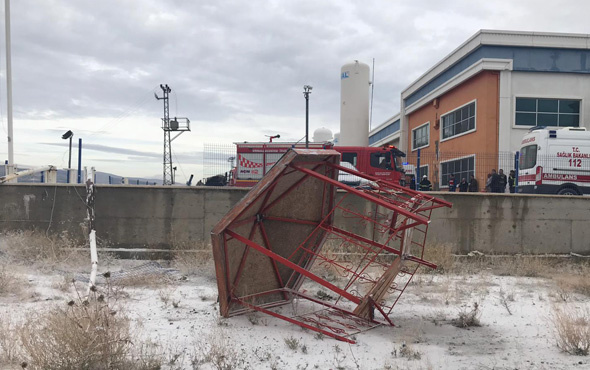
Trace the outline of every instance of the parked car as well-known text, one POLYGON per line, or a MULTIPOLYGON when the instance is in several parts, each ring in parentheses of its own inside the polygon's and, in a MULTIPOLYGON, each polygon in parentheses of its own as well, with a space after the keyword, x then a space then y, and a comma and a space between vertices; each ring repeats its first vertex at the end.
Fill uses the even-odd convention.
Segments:
MULTIPOLYGON (((339 171, 338 181, 344 184, 351 186, 365 186, 369 184, 369 180, 360 177, 343 171, 339 171)), ((357 168, 348 162, 341 162, 340 165, 347 168, 358 172, 357 168)))

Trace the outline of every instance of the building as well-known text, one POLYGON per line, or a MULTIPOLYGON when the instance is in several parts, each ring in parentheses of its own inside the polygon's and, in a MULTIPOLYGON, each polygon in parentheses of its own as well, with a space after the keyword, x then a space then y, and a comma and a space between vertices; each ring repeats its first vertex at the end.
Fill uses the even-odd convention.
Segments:
POLYGON ((401 92, 401 112, 370 132, 369 144, 377 146, 398 142, 400 149, 408 154, 408 160, 414 163, 418 148, 426 155, 421 164, 428 163, 423 170, 440 189, 448 186, 448 177, 452 172, 459 179, 474 173, 480 184, 485 183, 487 173, 493 168, 512 169, 514 153, 519 149, 522 137, 532 126, 565 127, 590 127, 585 118, 590 116, 590 35, 481 30, 449 54, 401 92))

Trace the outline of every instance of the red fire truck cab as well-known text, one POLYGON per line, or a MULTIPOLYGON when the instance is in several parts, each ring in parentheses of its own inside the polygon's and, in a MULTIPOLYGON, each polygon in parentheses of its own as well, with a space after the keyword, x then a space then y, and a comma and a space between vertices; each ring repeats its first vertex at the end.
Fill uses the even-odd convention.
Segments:
MULTIPOLYGON (((404 170, 402 164, 402 158, 406 155, 394 146, 384 147, 362 147, 334 146, 329 142, 323 143, 309 143, 309 149, 333 149, 341 153, 341 161, 349 163, 362 173, 398 184, 403 183, 404 177, 404 170)), ((236 167, 232 170, 231 186, 250 187, 260 180, 280 158, 284 154, 291 148, 305 148, 305 144, 297 143, 252 143, 234 143, 237 147, 236 167)))

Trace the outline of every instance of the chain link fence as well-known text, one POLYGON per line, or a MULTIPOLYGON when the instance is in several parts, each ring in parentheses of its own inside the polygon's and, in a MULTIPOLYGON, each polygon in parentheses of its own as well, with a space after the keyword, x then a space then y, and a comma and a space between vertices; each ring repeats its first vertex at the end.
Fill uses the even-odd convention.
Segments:
POLYGON ((203 177, 202 182, 205 183, 207 179, 217 176, 224 176, 228 182, 229 181, 230 171, 236 164, 236 144, 203 143, 203 177))
POLYGON ((488 175, 494 170, 498 171, 503 170, 504 174, 508 175, 511 170, 515 170, 515 152, 485 153, 443 152, 424 151, 415 151, 408 154, 404 161, 416 167, 416 181, 419 182, 425 174, 431 182, 433 190, 447 190, 449 186, 449 181, 453 174, 455 185, 458 185, 464 178, 466 182, 470 182, 470 176, 473 175, 477 181, 477 185, 478 191, 485 191, 485 186, 488 175))

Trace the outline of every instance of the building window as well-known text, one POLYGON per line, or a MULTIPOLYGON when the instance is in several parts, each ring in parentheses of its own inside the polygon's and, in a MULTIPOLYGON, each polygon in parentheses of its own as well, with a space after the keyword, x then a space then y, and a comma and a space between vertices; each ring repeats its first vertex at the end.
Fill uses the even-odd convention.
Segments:
POLYGON ((442 128, 442 140, 443 140, 469 132, 474 131, 475 129, 476 103, 475 100, 451 112, 441 116, 442 128))
POLYGON ((471 156, 463 158, 444 162, 441 163, 441 187, 448 187, 449 177, 451 174, 455 175, 455 184, 458 184, 463 177, 467 180, 470 179, 470 175, 474 175, 475 163, 475 156, 471 156))
POLYGON ((516 110, 515 124, 519 126, 544 126, 567 127, 578 127, 580 115, 580 100, 564 99, 519 98, 516 98, 516 110))
POLYGON ((428 122, 412 130, 412 150, 423 148, 428 146, 430 138, 429 136, 430 128, 430 123, 428 122))
POLYGON ((429 167, 430 166, 427 165, 419 167, 419 175, 420 181, 425 174, 429 179, 429 167))
POLYGON ((377 142, 391 135, 392 135, 400 130, 400 120, 398 119, 377 132, 369 136, 369 145, 372 145, 377 142))

